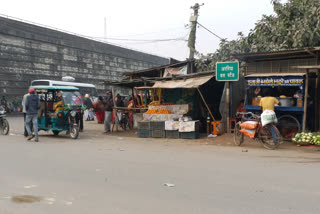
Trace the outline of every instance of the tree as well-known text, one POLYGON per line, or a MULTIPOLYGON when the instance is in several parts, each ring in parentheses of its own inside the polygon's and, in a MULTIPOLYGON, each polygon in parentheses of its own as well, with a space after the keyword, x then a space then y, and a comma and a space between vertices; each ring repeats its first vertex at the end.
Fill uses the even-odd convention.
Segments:
POLYGON ((240 32, 238 35, 238 39, 229 41, 225 39, 220 41, 219 49, 214 53, 209 54, 205 56, 203 55, 196 61, 196 65, 199 71, 210 70, 214 69, 216 61, 226 61, 231 59, 232 55, 244 53, 266 51, 274 51, 309 47, 320 46, 320 0, 290 0, 286 3, 282 3, 278 0, 272 0, 274 15, 263 15, 261 20, 256 23, 254 29, 250 30, 249 34, 245 36, 240 32))

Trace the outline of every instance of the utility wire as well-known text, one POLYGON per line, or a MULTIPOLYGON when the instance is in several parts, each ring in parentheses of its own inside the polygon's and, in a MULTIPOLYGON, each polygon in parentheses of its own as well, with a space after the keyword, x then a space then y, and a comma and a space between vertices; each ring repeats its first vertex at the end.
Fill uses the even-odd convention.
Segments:
POLYGON ((197 23, 197 24, 212 34, 216 37, 220 39, 221 40, 222 40, 224 39, 213 32, 209 30, 209 29, 205 27, 201 24, 198 22, 197 23))
MULTIPOLYGON (((109 38, 105 38, 109 40, 125 41, 142 42, 158 42, 175 41, 183 41, 186 39, 183 37, 174 38, 162 39, 136 39, 120 38, 113 38, 107 37, 109 38)), ((93 37, 96 38, 102 38, 103 40, 103 37, 93 37)))
POLYGON ((164 33, 171 32, 175 32, 179 30, 179 31, 184 30, 186 29, 183 27, 177 27, 173 28, 165 29, 161 31, 146 32, 146 33, 135 34, 129 35, 115 36, 113 36, 118 38, 119 36, 120 38, 122 37, 126 38, 131 37, 144 36, 154 34, 164 33))

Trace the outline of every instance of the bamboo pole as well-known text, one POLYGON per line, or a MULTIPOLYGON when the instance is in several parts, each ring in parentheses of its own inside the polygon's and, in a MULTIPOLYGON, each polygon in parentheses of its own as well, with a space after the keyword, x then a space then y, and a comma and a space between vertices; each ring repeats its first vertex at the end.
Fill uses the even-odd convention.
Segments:
POLYGON ((226 110, 227 114, 227 133, 230 133, 230 82, 226 82, 226 101, 227 109, 226 108, 227 112, 226 110))
POLYGON ((208 111, 214 122, 216 122, 216 121, 211 111, 204 98, 199 88, 199 86, 197 89, 202 99, 202 100, 204 103, 208 111))
POLYGON ((308 93, 309 77, 308 78, 309 74, 308 76, 309 72, 309 69, 307 69, 306 74, 305 88, 304 101, 304 107, 303 122, 303 127, 302 131, 305 132, 306 127, 306 123, 307 109, 307 103, 308 93))
POLYGON ((319 78, 320 80, 319 74, 319 70, 317 70, 316 73, 316 78, 315 95, 315 104, 314 102, 315 108, 315 130, 318 131, 319 129, 319 98, 318 100, 319 96, 319 78))
POLYGON ((160 87, 158 91, 159 95, 158 93, 159 99, 159 104, 161 104, 161 89, 160 87))

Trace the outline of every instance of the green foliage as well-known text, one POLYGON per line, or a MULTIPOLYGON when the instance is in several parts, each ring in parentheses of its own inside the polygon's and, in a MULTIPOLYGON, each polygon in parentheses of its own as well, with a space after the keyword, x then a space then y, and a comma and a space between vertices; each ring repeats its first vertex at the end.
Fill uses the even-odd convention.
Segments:
POLYGON ((238 33, 238 39, 229 41, 225 39, 221 40, 219 48, 215 53, 212 53, 205 56, 203 55, 196 61, 196 65, 199 71, 214 70, 216 61, 226 61, 230 60, 232 55, 244 53, 266 51, 274 51, 290 49, 320 46, 320 0, 290 0, 286 3, 282 3, 278 0, 272 0, 274 15, 263 15, 261 20, 256 23, 254 29, 250 30, 250 32, 246 37, 242 33, 238 33))

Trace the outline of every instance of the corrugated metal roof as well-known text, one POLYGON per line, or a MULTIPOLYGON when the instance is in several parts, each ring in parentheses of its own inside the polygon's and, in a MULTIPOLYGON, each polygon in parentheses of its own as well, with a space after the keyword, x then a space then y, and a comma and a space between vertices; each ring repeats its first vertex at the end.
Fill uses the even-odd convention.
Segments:
POLYGON ((305 53, 311 55, 313 55, 309 52, 320 51, 320 47, 312 47, 310 48, 296 49, 282 50, 278 51, 260 52, 247 53, 241 54, 237 54, 233 55, 234 58, 239 59, 251 58, 258 57, 267 57, 279 55, 288 55, 301 53, 305 53))

